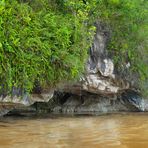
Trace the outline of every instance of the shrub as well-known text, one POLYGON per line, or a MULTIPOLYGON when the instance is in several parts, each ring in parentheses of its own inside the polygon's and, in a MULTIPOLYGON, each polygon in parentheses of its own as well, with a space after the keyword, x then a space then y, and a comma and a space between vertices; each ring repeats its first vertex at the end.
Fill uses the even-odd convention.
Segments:
POLYGON ((77 3, 58 3, 55 1, 43 0, 29 1, 24 1, 10 0, 6 1, 2 0, 0 3, 0 67, 0 76, 1 84, 5 84, 5 89, 10 90, 12 89, 12 86, 24 88, 24 89, 29 92, 32 90, 35 81, 39 81, 42 86, 47 85, 51 87, 62 81, 71 79, 75 78, 81 74, 84 68, 86 60, 87 54, 87 50, 90 44, 93 33, 92 28, 87 26, 84 22, 87 18, 86 12, 82 12, 79 8, 75 9, 77 3), (61 10, 61 6, 66 8, 61 10))

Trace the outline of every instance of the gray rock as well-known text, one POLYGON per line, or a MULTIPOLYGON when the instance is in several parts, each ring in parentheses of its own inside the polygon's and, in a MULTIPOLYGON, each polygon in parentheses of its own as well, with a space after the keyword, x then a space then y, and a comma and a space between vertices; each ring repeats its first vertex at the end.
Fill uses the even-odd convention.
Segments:
POLYGON ((86 96, 80 96, 74 95, 70 96, 64 104, 61 103, 60 105, 54 107, 52 111, 55 112, 60 112, 66 114, 64 113, 82 114, 89 113, 87 114, 98 113, 108 113, 126 111, 144 111, 143 100, 137 93, 131 90, 129 90, 117 95, 119 96, 115 100, 114 96, 106 97, 105 97, 94 94, 89 94, 86 96))
POLYGON ((23 93, 21 89, 13 88, 12 91, 11 95, 5 94, 3 94, 3 91, 1 95, 0 93, 0 104, 2 107, 0 109, 0 116, 4 116, 3 115, 8 113, 10 111, 14 110, 18 112, 20 111, 21 112, 25 110, 27 111, 28 110, 30 105, 34 104, 36 102, 47 102, 53 97, 54 91, 52 90, 45 91, 45 90, 40 94, 32 94, 30 95, 26 93, 23 93))
POLYGON ((89 57, 85 67, 86 70, 83 76, 81 77, 79 82, 73 83, 67 83, 67 82, 62 86, 58 87, 59 91, 65 92, 69 92, 78 95, 80 95, 86 92, 90 92, 90 93, 107 95, 110 94, 116 94, 126 89, 129 89, 130 86, 128 81, 126 81, 122 78, 119 77, 114 74, 114 65, 112 59, 110 59, 106 49, 106 46, 109 39, 109 31, 102 25, 98 22, 97 24, 96 22, 96 29, 97 27, 95 38, 94 36, 94 41, 89 51, 89 57))

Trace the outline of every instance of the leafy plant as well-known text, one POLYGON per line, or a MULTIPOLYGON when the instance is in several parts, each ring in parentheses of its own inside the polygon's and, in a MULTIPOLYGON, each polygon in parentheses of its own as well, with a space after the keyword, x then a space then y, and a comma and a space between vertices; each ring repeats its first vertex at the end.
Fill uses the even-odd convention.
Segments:
POLYGON ((64 11, 60 9, 61 5, 55 1, 44 0, 30 1, 24 1, 10 0, 6 1, 2 0, 0 4, 0 70, 0 74, 1 84, 5 84, 7 90, 11 91, 12 86, 24 88, 29 93, 32 89, 36 80, 40 82, 41 85, 45 87, 46 85, 52 87, 58 83, 64 80, 74 79, 79 76, 82 72, 84 68, 84 64, 86 60, 88 47, 90 46, 93 34, 91 27, 85 24, 84 21, 88 19, 87 16, 87 11, 82 12, 81 7, 75 9, 76 5, 82 3, 72 3, 72 8, 70 3, 66 2, 61 6, 66 7, 64 11), (50 5, 52 2, 53 6, 50 5))

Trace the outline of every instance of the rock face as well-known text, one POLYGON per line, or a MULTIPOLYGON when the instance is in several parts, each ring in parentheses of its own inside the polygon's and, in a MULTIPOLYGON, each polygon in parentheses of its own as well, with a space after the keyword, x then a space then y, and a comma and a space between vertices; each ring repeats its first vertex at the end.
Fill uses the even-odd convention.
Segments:
MULTIPOLYGON (((128 91, 128 92, 125 93, 125 92, 118 96, 116 100, 110 97, 106 97, 99 95, 93 94, 89 94, 85 96, 82 96, 72 95, 65 101, 57 103, 58 104, 54 107, 53 107, 52 111, 56 113, 63 113, 84 114, 104 113, 108 113, 126 111, 144 111, 145 108, 144 107, 143 101, 139 95, 132 91, 128 91)), ((62 99, 61 97, 60 99, 62 99)))
POLYGON ((11 96, 6 93, 3 91, 1 91, 0 98, 0 116, 2 116, 8 113, 8 112, 12 110, 19 109, 28 110, 27 106, 29 106, 35 103, 36 102, 47 102, 53 97, 54 91, 52 90, 43 90, 42 92, 38 93, 33 93, 30 95, 26 93, 23 93, 21 89, 17 88, 14 87, 12 90, 11 96))
POLYGON ((94 41, 91 48, 90 47, 89 55, 90 55, 88 60, 86 64, 86 69, 85 73, 81 78, 80 82, 79 82, 75 84, 67 84, 60 90, 70 92, 74 94, 80 95, 80 90, 83 95, 85 93, 83 92, 88 92, 96 94, 101 94, 105 95, 112 94, 116 94, 120 92, 126 90, 124 89, 129 89, 129 82, 124 80, 120 78, 114 74, 114 66, 113 62, 109 57, 106 50, 106 45, 109 38, 109 33, 103 27, 100 23, 96 23, 97 30, 94 39, 94 41))
MULTIPOLYGON (((142 111, 148 109, 148 105, 144 106, 144 102, 141 98, 139 94, 134 90, 134 83, 130 83, 130 79, 126 80, 126 76, 120 77, 124 75, 115 73, 115 68, 112 60, 107 53, 106 46, 109 39, 109 31, 102 25, 99 22, 95 24, 97 29, 93 44, 89 51, 89 58, 86 64, 85 69, 86 69, 84 75, 81 77, 79 82, 71 83, 65 82, 65 84, 61 86, 61 84, 56 90, 56 92, 50 89, 40 91, 40 88, 37 87, 37 91, 33 91, 36 92, 30 95, 30 96, 24 93, 19 89, 14 88, 12 92, 12 96, 7 96, 2 90, 0 96, 0 101, 2 105, 0 109, 2 115, 6 113, 10 110, 15 110, 15 111, 19 108, 21 109, 20 105, 29 106, 36 102, 49 102, 47 103, 37 103, 32 106, 31 110, 45 109, 49 111, 61 113, 82 113, 106 112, 129 111, 142 111)), ((126 66, 126 70, 130 66, 130 62, 126 66)))
MULTIPOLYGON (((100 23, 96 23, 96 29, 97 27, 95 38, 94 36, 94 41, 91 48, 90 47, 89 55, 90 55, 88 60, 86 64, 86 69, 85 74, 81 77, 80 81, 74 84, 73 83, 69 84, 66 84, 58 90, 59 92, 64 93, 70 93, 71 95, 65 102, 57 104, 53 109, 53 112, 72 113, 82 113, 82 114, 86 112, 106 112, 129 111, 145 111, 144 102, 143 100, 140 96, 134 89, 134 88, 126 78, 127 77, 121 77, 122 75, 123 74, 119 75, 115 74, 114 65, 112 59, 110 59, 108 54, 106 50, 106 46, 109 38, 109 31, 104 28, 100 23)), ((126 70, 127 69, 129 68, 130 64, 126 66, 126 70)), ((63 98, 59 98, 62 99, 63 101, 63 98)))

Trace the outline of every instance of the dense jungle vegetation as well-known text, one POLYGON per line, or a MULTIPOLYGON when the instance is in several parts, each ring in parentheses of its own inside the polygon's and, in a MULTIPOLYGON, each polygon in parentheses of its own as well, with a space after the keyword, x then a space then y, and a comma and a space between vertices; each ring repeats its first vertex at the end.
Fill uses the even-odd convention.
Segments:
POLYGON ((114 57, 114 62, 119 65, 123 65, 127 64, 127 59, 131 64, 131 72, 139 72, 140 79, 139 83, 141 84, 147 80, 148 76, 148 57, 147 59, 148 53, 147 45, 148 39, 148 1, 144 0, 0 0, 0 80, 1 84, 5 84, 4 88, 10 91, 13 86, 18 87, 25 88, 25 91, 30 92, 33 88, 35 81, 38 81, 44 87, 49 86, 53 86, 62 81, 78 78, 84 72, 84 67, 87 57, 88 50, 91 45, 95 31, 94 22, 98 20, 106 25, 110 29, 111 37, 108 47, 109 52, 113 53, 114 57))

